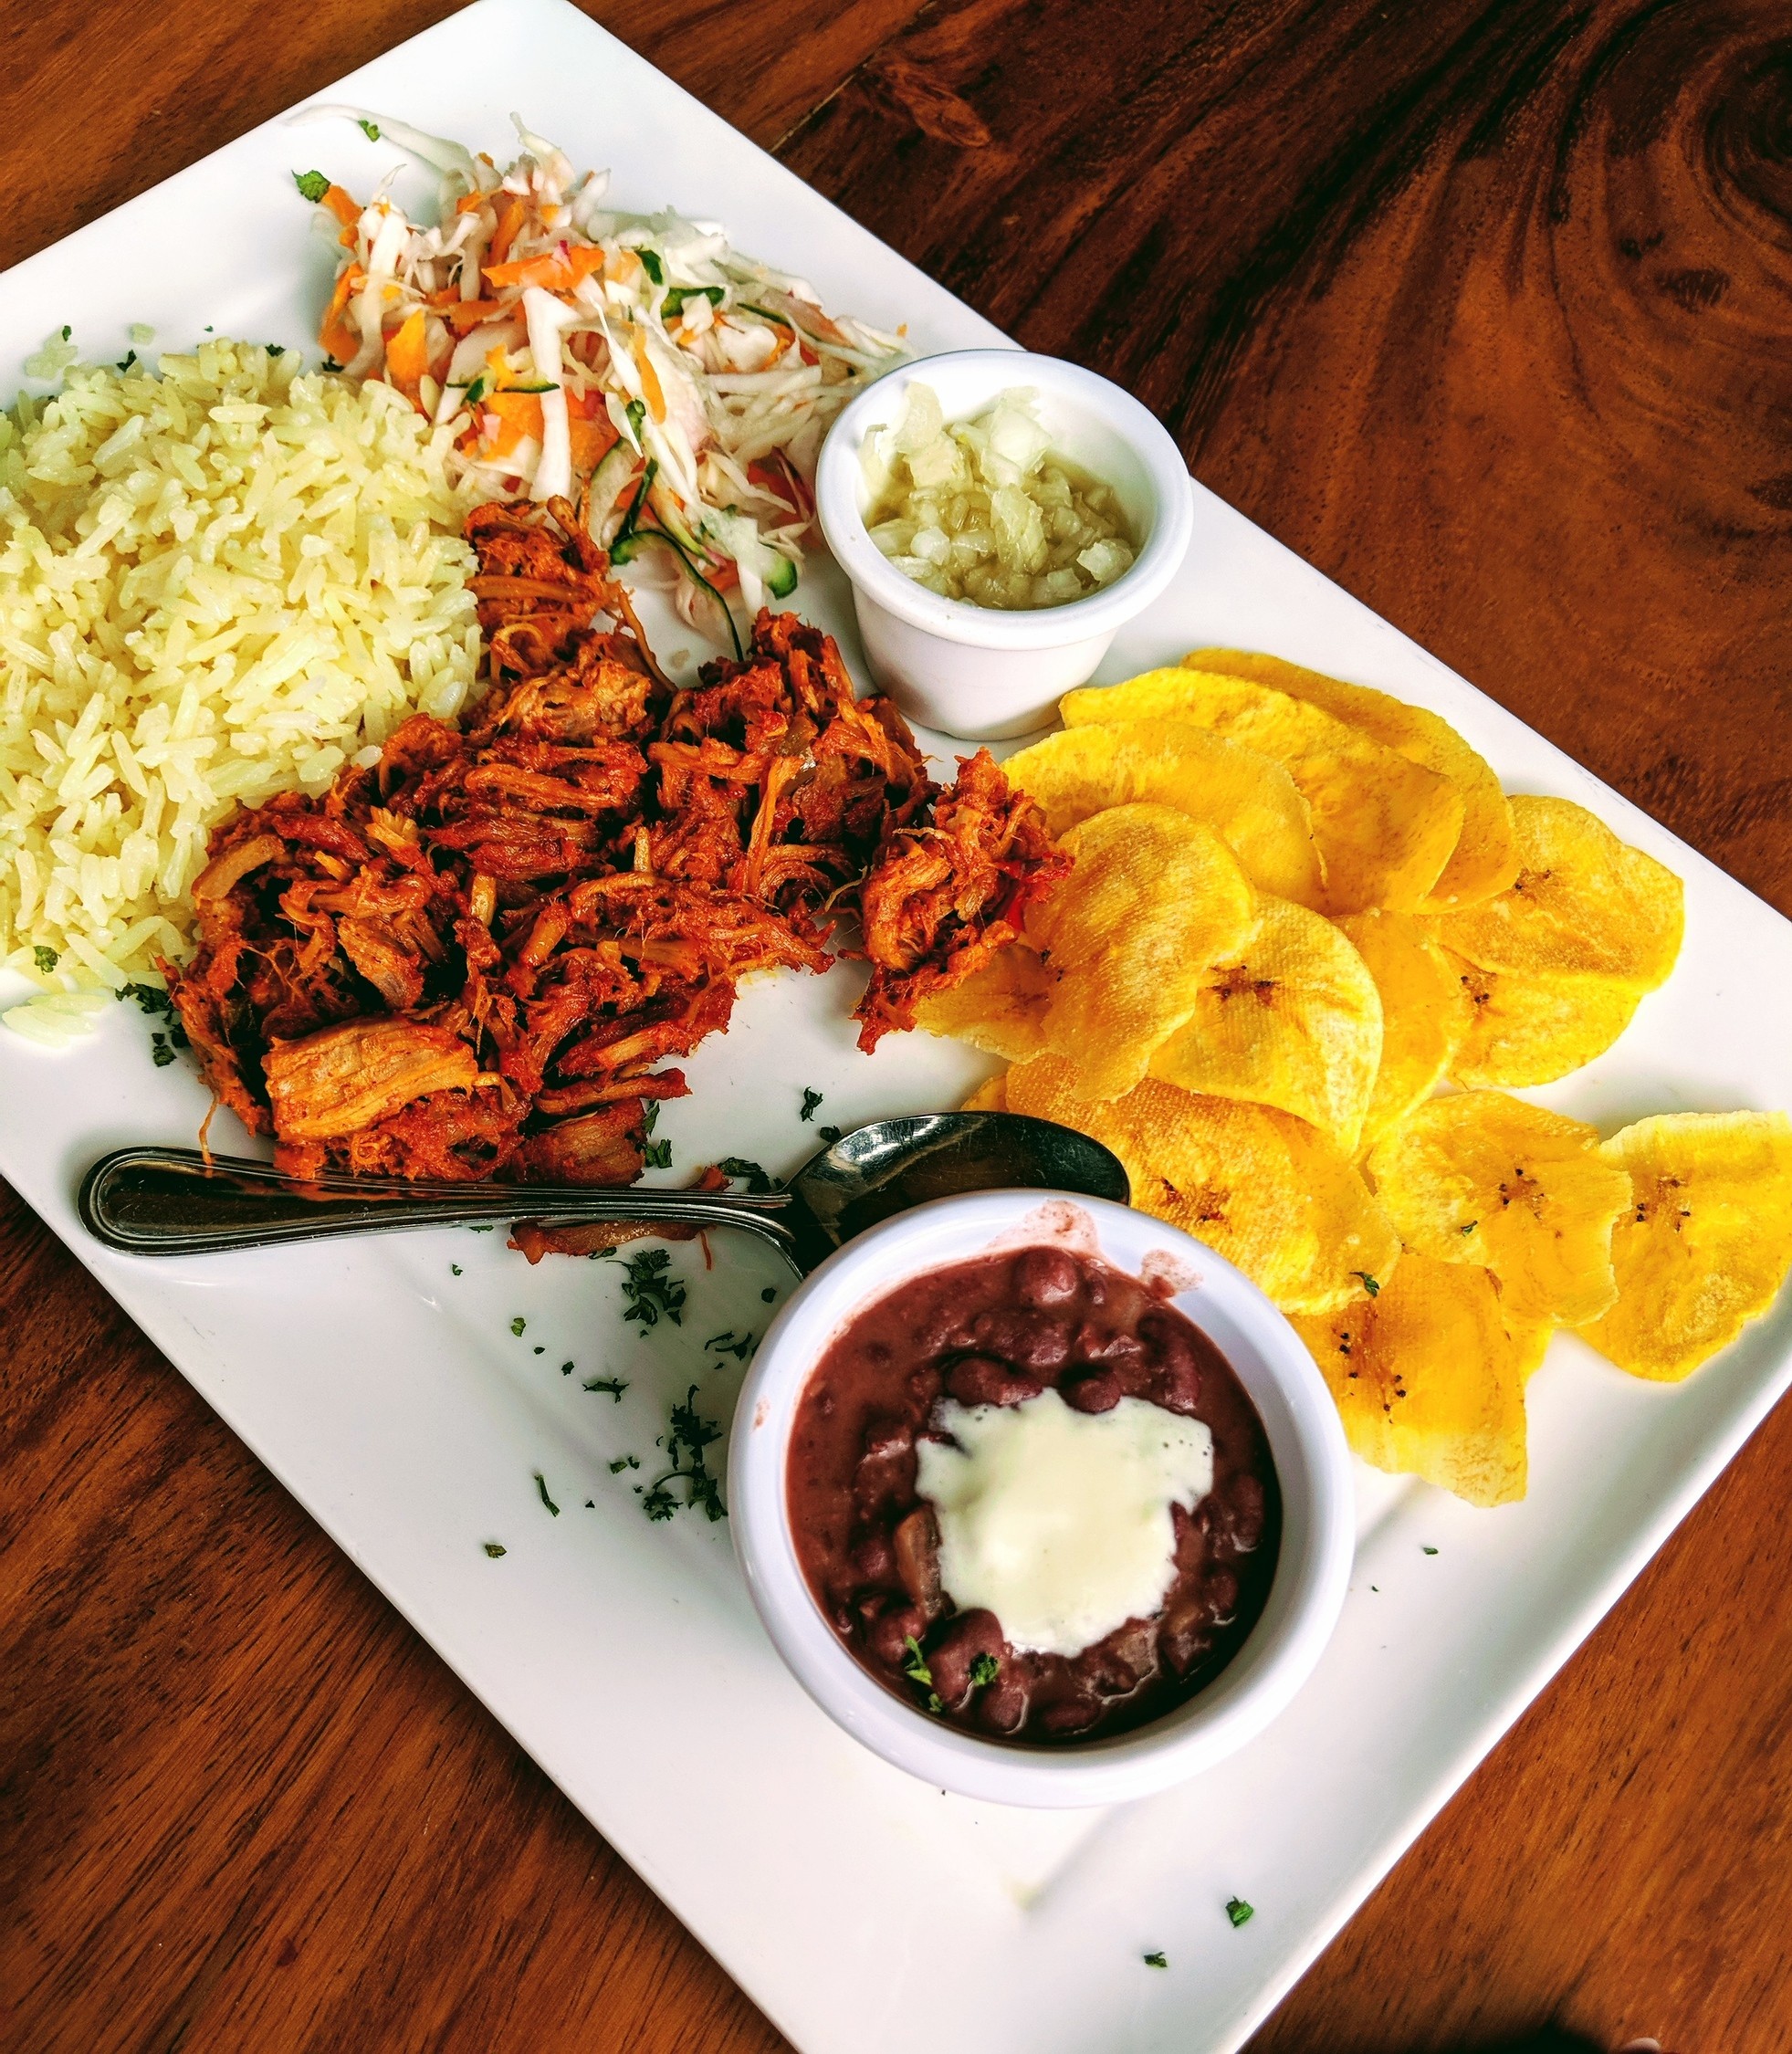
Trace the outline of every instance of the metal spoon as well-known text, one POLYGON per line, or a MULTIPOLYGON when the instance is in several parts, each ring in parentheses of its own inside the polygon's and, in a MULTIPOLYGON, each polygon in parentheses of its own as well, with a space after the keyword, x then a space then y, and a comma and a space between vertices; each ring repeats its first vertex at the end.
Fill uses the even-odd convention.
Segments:
POLYGON ((993 1111, 915 1116, 879 1121, 850 1132, 809 1158, 784 1189, 759 1196, 630 1188, 602 1189, 292 1177, 257 1162, 171 1148, 126 1148, 96 1161, 82 1181, 77 1209, 89 1232, 110 1248, 140 1255, 191 1254, 371 1231, 529 1220, 556 1224, 598 1221, 743 1228, 770 1242, 804 1275, 841 1243, 884 1219, 934 1198, 985 1189, 1050 1189, 1127 1203, 1127 1174, 1109 1149, 1076 1131, 1032 1117, 993 1111))

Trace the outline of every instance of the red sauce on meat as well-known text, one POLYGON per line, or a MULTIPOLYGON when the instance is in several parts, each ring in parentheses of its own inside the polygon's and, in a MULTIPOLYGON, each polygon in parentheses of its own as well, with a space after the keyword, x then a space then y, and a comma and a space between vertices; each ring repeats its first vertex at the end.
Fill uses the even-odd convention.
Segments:
POLYGON ((799 1560, 818 1604, 858 1661, 893 1692, 972 1732, 1026 1743, 1054 1744, 1122 1732, 1156 1719, 1201 1689, 1235 1653, 1262 1613, 1274 1574, 1280 1537, 1280 1499, 1262 1421, 1213 1342, 1148 1285, 1093 1259, 1040 1245, 927 1272, 878 1298, 842 1328, 818 1363, 797 1406, 787 1472, 788 1503, 799 1560), (1214 1487, 1191 1513, 1174 1505, 1176 1577, 1157 1613, 1130 1620, 1074 1657, 1015 1651, 989 1610, 958 1611, 940 1586, 935 1514, 917 1491, 917 1439, 941 1438, 936 1408, 947 1398, 967 1406, 1019 1403, 1053 1386, 1077 1410, 1103 1412, 1130 1395, 1207 1422, 1214 1438, 1214 1487))

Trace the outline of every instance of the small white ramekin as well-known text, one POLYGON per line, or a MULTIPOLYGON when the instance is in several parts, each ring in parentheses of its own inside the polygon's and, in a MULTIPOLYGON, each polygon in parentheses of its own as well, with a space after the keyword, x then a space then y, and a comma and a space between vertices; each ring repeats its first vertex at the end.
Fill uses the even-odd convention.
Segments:
POLYGON ((787 1301, 762 1340, 736 1410, 728 1469, 730 1526, 752 1599, 781 1655, 822 1710, 877 1755, 931 1784, 977 1798, 1031 1808, 1095 1806, 1137 1798, 1190 1776, 1242 1746, 1273 1720, 1310 1675, 1338 1619, 1354 1556, 1354 1504, 1349 1459, 1336 1409, 1315 1365, 1286 1320, 1252 1283, 1200 1242, 1147 1215, 1116 1204, 1032 1190, 977 1193, 929 1202, 865 1232, 823 1263, 787 1301), (1155 1257, 1191 1281, 1169 1301, 1216 1342, 1253 1402, 1265 1431, 1283 1500, 1280 1557, 1266 1609, 1240 1651, 1207 1688, 1153 1724, 1113 1738, 1030 1747, 977 1736, 909 1706, 874 1680, 836 1635, 810 1590, 795 1554, 788 1511, 787 1462, 794 1413, 804 1386, 829 1342, 858 1308, 917 1273, 972 1258, 994 1245, 1085 1244, 1092 1230, 1100 1257, 1132 1275, 1155 1257))
POLYGON ((834 422, 820 454, 816 484, 817 515, 828 546, 852 582, 861 638, 874 678, 912 720, 955 737, 984 740, 1029 733, 1051 722, 1060 696, 1088 680, 1120 627, 1157 599, 1182 563, 1192 530, 1192 495, 1188 469, 1173 439, 1149 411, 1111 381, 1060 359, 997 348, 948 353, 904 363, 857 397, 834 422), (1048 609, 1011 613, 944 598, 906 577, 875 548, 865 527, 868 495, 861 453, 866 435, 899 416, 911 379, 934 388, 948 422, 980 414, 1007 390, 1032 387, 1053 450, 1112 487, 1140 544, 1133 565, 1114 583, 1085 599, 1048 609))

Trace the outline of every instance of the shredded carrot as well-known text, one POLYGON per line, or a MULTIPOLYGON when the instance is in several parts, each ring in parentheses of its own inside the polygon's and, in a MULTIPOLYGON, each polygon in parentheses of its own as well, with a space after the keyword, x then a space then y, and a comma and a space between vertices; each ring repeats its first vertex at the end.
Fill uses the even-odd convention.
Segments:
POLYGON ((478 299, 470 301, 452 301, 443 307, 442 315, 447 325, 458 335, 465 335, 487 320, 500 317, 509 310, 502 302, 492 299, 478 299))
POLYGON ((339 275, 332 296, 320 325, 319 341, 330 357, 343 363, 350 362, 360 350, 360 336, 343 319, 348 303, 366 284, 366 275, 362 266, 351 264, 339 275))
POLYGON ((362 209, 346 190, 338 184, 332 183, 327 189, 321 204, 327 207, 346 228, 354 229, 358 225, 362 209))
POLYGON ((600 417, 572 417, 569 423, 571 461, 575 472, 583 475, 591 472, 621 438, 606 414, 600 417))
POLYGON ((508 256, 511 245, 523 225, 526 215, 525 202, 520 196, 511 195, 506 201, 499 212, 494 234, 487 253, 493 264, 501 264, 508 256))
POLYGON ((421 411, 420 383, 427 372, 426 315, 420 307, 410 313, 396 332, 386 341, 385 380, 401 392, 421 411))
POLYGON ((632 352, 641 376, 644 393, 649 414, 656 423, 665 422, 667 412, 663 389, 648 352, 644 331, 637 326, 630 330, 632 352))
POLYGON ((602 268, 604 253, 595 246, 561 245, 530 257, 483 267, 483 274, 487 286, 496 289, 538 287, 558 293, 572 289, 583 278, 602 268))
POLYGON ((482 191, 477 191, 462 196, 456 204, 456 215, 463 215, 475 210, 486 203, 489 195, 482 191))
POLYGON ((498 417, 499 427, 488 452, 493 456, 507 456, 524 440, 532 437, 540 442, 543 435, 543 415, 540 396, 533 393, 505 392, 488 395, 483 403, 486 410, 498 417))

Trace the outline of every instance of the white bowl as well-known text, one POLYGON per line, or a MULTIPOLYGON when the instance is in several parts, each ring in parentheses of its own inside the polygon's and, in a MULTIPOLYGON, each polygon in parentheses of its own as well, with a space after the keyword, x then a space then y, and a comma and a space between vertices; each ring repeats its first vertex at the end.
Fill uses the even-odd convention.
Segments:
POLYGON ((794 1293, 768 1330, 739 1400, 728 1465, 730 1525, 751 1598, 780 1654, 821 1708, 875 1753, 931 1784, 974 1797, 1033 1808, 1095 1806, 1138 1797, 1190 1776, 1242 1746, 1278 1714, 1310 1674, 1337 1619, 1353 1560, 1355 1524, 1349 1459, 1335 1406, 1310 1356, 1285 1319, 1248 1279, 1202 1244, 1147 1215, 1116 1204, 1032 1190, 980 1192, 930 1202, 865 1231, 828 1259, 794 1293), (979 1737, 904 1703, 862 1667, 823 1615, 797 1561, 788 1513, 787 1462, 794 1411, 809 1377, 834 1335, 864 1305, 918 1273, 973 1258, 993 1245, 1086 1245, 1091 1228, 1101 1259, 1137 1276, 1155 1253, 1197 1279, 1169 1301, 1215 1341, 1252 1399, 1264 1428, 1283 1500, 1280 1556, 1267 1603, 1255 1627, 1228 1665, 1198 1694, 1149 1725, 1105 1740, 1030 1746, 979 1737))
POLYGON ((852 582, 862 643, 875 679, 913 721, 959 738, 1000 739, 1032 731, 1051 722, 1058 697, 1088 680, 1120 627, 1158 597, 1183 561, 1193 529, 1189 475, 1175 442, 1149 411, 1114 383, 1060 359, 999 348, 950 352, 903 364, 856 398, 835 421, 821 451, 816 479, 817 515, 830 549, 852 582), (1046 609, 1010 612, 944 598, 905 576, 872 543, 864 520, 869 497, 861 456, 866 435, 899 417, 910 379, 934 388, 948 421, 975 415, 1014 387, 1032 387, 1053 449, 1112 487, 1140 544, 1133 565, 1110 585, 1082 600, 1046 609))

